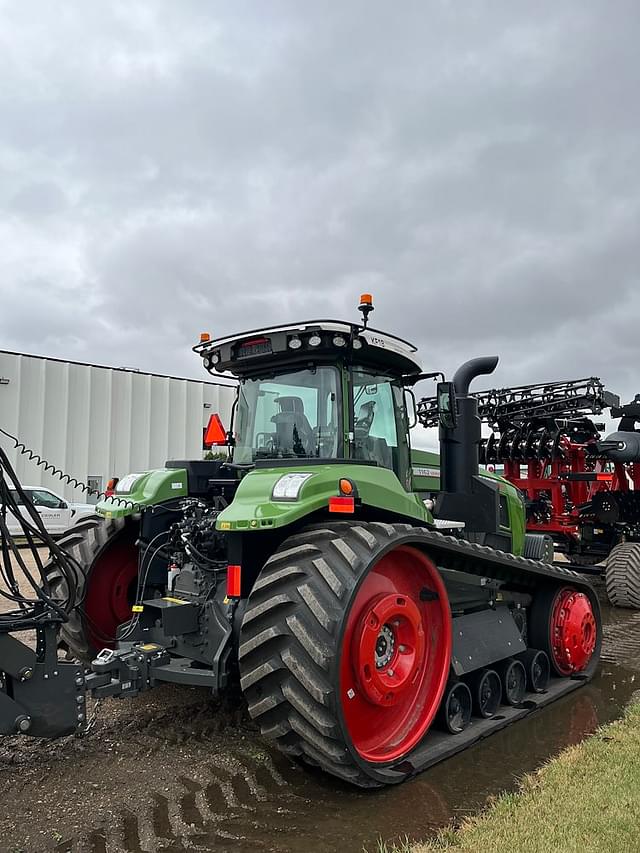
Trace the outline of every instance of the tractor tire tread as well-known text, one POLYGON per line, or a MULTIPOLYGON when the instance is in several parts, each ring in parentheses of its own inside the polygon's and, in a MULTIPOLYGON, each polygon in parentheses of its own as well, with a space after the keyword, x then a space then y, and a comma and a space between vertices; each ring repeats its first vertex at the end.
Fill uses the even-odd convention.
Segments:
POLYGON ((266 563, 250 595, 241 630, 239 657, 241 683, 252 718, 259 724, 263 736, 274 741, 283 752, 297 756, 345 780, 363 787, 376 787, 380 784, 370 777, 355 759, 344 740, 339 713, 339 696, 332 679, 346 597, 351 595, 375 553, 395 538, 413 532, 419 540, 420 530, 408 524, 358 523, 338 522, 330 526, 309 527, 285 541, 266 563))
POLYGON ((626 542, 614 546, 607 559, 605 575, 606 591, 610 602, 613 606, 634 609, 640 609, 640 543, 626 542))
MULTIPOLYGON (((106 520, 96 515, 80 522, 59 539, 57 544, 74 559, 80 568, 77 591, 77 602, 83 602, 86 584, 93 563, 108 541, 119 534, 124 528, 126 523, 125 519, 116 519, 106 520)), ((76 607, 71 611, 67 622, 62 624, 60 631, 60 640, 72 657, 88 665, 98 651, 90 646, 82 620, 80 608, 76 607)), ((65 583, 53 563, 45 565, 45 572, 54 593, 57 585, 65 583)))

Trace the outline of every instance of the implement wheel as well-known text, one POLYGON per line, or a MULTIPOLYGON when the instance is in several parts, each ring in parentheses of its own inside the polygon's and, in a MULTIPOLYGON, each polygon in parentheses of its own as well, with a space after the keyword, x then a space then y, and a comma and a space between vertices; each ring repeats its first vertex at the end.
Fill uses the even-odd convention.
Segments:
POLYGON ((426 734, 437 712, 449 675, 451 652, 451 614, 444 584, 433 562, 418 546, 415 529, 408 525, 358 522, 311 528, 286 540, 263 568, 250 595, 241 630, 239 652, 241 683, 252 717, 258 721, 263 734, 288 753, 318 765, 330 773, 364 787, 402 781, 410 772, 409 764, 401 764, 426 734))
MULTIPOLYGON (((77 564, 79 578, 76 607, 61 628, 60 637, 72 656, 88 664, 102 648, 114 647, 117 627, 131 618, 131 607, 134 602, 138 576, 138 550, 135 544, 139 529, 139 523, 121 519, 108 521, 92 517, 79 524, 58 541, 58 545, 70 554, 77 564)), ((48 573, 53 596, 65 597, 66 582, 53 567, 48 573)))
POLYGON ((610 603, 615 606, 627 608, 640 609, 640 543, 632 543, 628 542, 614 546, 607 559, 605 576, 607 593, 610 603))

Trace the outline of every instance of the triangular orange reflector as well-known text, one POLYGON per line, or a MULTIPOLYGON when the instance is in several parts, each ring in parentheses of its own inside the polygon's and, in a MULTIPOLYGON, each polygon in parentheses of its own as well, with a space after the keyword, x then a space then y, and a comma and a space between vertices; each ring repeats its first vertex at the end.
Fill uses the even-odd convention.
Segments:
POLYGON ((215 413, 210 416, 204 440, 204 445, 223 445, 227 444, 227 435, 219 415, 215 413))

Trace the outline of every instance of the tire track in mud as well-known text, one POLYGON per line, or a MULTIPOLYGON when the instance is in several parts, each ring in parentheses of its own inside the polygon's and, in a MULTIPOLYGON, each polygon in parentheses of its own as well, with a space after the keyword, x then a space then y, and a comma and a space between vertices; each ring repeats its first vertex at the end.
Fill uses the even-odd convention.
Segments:
MULTIPOLYGON (((278 849, 278 837, 295 836, 308 824, 308 816, 320 806, 315 790, 313 800, 296 792, 302 771, 290 767, 280 771, 269 753, 236 749, 220 756, 208 756, 205 762, 192 773, 178 776, 172 784, 161 792, 150 789, 139 803, 122 807, 82 837, 66 840, 55 848, 60 853, 175 853, 186 851, 260 851, 278 849), (286 775, 296 774, 296 778, 287 780, 286 775)), ((198 737, 196 744, 206 750, 206 744, 198 737)))

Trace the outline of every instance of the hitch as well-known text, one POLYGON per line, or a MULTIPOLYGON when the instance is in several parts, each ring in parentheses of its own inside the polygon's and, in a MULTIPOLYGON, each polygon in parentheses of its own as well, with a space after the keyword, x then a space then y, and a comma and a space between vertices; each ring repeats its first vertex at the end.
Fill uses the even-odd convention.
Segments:
POLYGON ((133 696, 154 686, 158 668, 170 664, 170 656, 166 649, 154 643, 126 643, 116 650, 103 649, 91 664, 92 672, 86 675, 86 687, 95 698, 133 696))

